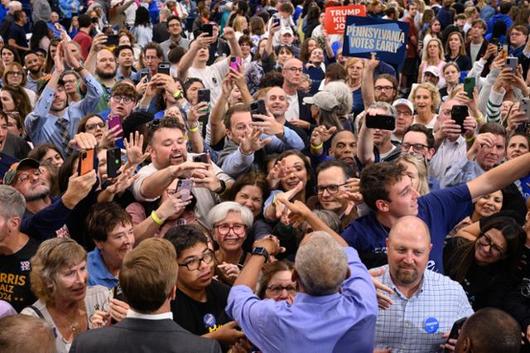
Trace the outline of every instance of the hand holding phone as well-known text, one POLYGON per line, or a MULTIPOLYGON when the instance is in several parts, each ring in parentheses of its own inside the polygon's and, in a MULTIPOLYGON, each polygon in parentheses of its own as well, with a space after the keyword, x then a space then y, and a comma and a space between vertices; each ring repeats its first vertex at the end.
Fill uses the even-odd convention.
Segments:
POLYGON ((106 151, 107 165, 107 177, 110 178, 114 178, 118 176, 118 172, 122 164, 121 156, 121 152, 120 148, 111 148, 113 149, 109 149, 106 151))
POLYGON ((79 157, 78 168, 78 172, 79 176, 81 176, 89 173, 97 167, 96 160, 96 154, 94 149, 89 149, 85 151, 82 151, 79 157))
POLYGON ((383 115, 379 114, 375 115, 371 115, 367 114, 365 121, 367 128, 385 130, 393 131, 395 128, 395 120, 394 116, 390 115, 383 115))
POLYGON ((178 184, 177 182, 176 193, 181 196, 180 197, 181 200, 187 200, 191 196, 192 182, 190 179, 179 179, 178 184))
POLYGON ((464 105, 454 105, 451 110, 451 119, 455 121, 455 123, 459 125, 461 129, 461 133, 465 132, 464 131, 464 121, 467 116, 469 116, 468 107, 464 105))
POLYGON ((464 81, 464 91, 465 91, 468 98, 473 99, 473 94, 475 86, 475 77, 466 77, 464 81))
POLYGON ((252 115, 256 114, 267 115, 267 112, 265 102, 263 99, 261 99, 251 103, 250 107, 251 113, 252 115))

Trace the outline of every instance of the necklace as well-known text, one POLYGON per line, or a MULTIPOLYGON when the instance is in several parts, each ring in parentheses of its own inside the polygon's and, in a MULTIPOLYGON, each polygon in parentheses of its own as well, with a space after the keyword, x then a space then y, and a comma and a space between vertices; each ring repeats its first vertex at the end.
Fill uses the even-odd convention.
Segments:
POLYGON ((83 301, 80 306, 74 309, 72 313, 65 315, 62 313, 56 311, 55 309, 49 310, 50 314, 55 322, 57 327, 61 333, 65 341, 70 342, 79 334, 83 331, 83 327, 85 323, 86 313, 85 304, 83 301))

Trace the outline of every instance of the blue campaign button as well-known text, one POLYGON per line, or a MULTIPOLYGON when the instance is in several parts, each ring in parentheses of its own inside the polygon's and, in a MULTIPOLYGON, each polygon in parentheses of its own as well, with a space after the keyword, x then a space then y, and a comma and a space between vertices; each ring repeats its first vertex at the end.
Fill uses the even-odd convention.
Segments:
POLYGON ((425 331, 428 333, 432 334, 437 332, 439 328, 439 321, 434 317, 429 317, 425 320, 424 327, 425 331))
POLYGON ((216 320, 213 314, 209 313, 206 313, 203 318, 203 322, 206 328, 216 327, 216 320))

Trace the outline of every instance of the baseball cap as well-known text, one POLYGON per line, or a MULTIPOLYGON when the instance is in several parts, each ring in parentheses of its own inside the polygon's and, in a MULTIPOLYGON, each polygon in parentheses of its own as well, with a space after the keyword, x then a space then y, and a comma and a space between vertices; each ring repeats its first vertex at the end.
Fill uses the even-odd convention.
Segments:
POLYGON ((18 162, 11 165, 9 170, 5 174, 3 178, 3 183, 6 185, 12 185, 14 182, 18 173, 22 170, 27 169, 36 169, 40 167, 40 163, 34 159, 26 158, 18 162))
POLYGON ((411 112, 414 113, 414 108, 413 103, 409 100, 404 98, 400 98, 400 99, 395 100, 392 105, 393 107, 397 108, 398 106, 403 105, 410 109, 411 112))
POLYGON ((282 36, 286 34, 288 34, 292 36, 294 35, 292 29, 289 27, 283 27, 280 32, 281 37, 282 36))
POLYGON ((316 105, 320 109, 326 111, 331 111, 335 108, 339 106, 339 102, 334 95, 326 91, 321 91, 310 97, 305 97, 302 101, 306 104, 316 105))
POLYGON ((440 72, 438 68, 434 66, 429 66, 425 69, 424 73, 429 73, 435 76, 436 77, 440 77, 440 72))

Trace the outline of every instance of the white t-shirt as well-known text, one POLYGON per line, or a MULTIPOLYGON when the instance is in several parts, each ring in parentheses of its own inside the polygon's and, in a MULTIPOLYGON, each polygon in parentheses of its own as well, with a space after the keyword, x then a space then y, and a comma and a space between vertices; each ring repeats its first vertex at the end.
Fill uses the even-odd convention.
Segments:
POLYGON ((289 103, 289 106, 287 112, 285 113, 285 117, 287 121, 299 120, 300 116, 300 112, 298 100, 298 93, 293 94, 295 95, 287 95, 287 99, 289 103))
POLYGON ((210 89, 211 103, 210 107, 213 107, 218 99, 222 92, 222 84, 225 77, 229 70, 229 63, 228 59, 223 59, 211 65, 201 69, 190 67, 187 73, 187 77, 189 78, 193 77, 201 79, 206 88, 210 89))

